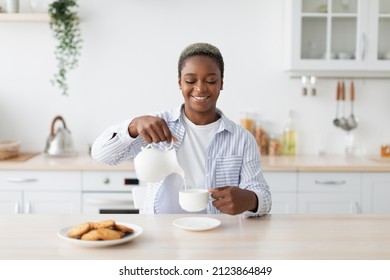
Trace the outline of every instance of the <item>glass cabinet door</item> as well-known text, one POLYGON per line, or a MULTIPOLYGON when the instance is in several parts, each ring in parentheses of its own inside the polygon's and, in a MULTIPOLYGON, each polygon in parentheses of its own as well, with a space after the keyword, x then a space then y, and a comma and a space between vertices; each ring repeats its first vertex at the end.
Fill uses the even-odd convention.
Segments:
POLYGON ((380 60, 390 60, 390 0, 379 0, 378 26, 378 44, 377 59, 380 60))
POLYGON ((301 8, 301 59, 309 59, 332 60, 340 59, 343 60, 352 60, 356 58, 356 54, 358 42, 357 38, 358 24, 358 0, 303 0, 301 8))
POLYGON ((331 2, 332 8, 331 21, 330 56, 331 59, 349 60, 356 59, 357 55, 356 54, 358 43, 357 37, 358 21, 358 11, 357 0, 333 0, 331 2))
POLYGON ((301 50, 300 59, 322 59, 326 58, 327 46, 327 40, 328 26, 327 21, 328 5, 327 0, 303 0, 301 8, 301 50))

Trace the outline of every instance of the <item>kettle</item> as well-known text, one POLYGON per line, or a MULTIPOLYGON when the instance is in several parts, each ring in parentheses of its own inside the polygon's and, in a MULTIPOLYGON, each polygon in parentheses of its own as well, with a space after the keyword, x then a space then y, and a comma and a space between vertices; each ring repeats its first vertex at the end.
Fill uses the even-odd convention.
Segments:
POLYGON ((156 182, 164 178, 172 173, 178 173, 184 180, 184 172, 177 160, 176 151, 172 149, 173 145, 173 140, 171 145, 163 150, 157 149, 153 147, 153 144, 149 144, 145 147, 142 147, 141 150, 134 159, 134 166, 137 177, 141 180, 151 183, 156 182))
POLYGON ((64 119, 60 116, 56 116, 51 124, 51 129, 50 134, 47 140, 45 150, 45 154, 52 156, 66 157, 71 156, 76 156, 77 154, 74 148, 73 142, 71 138, 71 133, 67 128, 64 119), (61 121, 64 127, 59 127, 55 133, 54 128, 57 121, 61 121))

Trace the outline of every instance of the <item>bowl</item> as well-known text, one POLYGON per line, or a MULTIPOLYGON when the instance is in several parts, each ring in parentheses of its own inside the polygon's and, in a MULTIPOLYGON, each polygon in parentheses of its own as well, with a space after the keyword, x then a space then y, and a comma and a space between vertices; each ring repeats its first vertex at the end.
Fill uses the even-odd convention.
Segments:
POLYGON ((21 145, 21 141, 19 140, 6 139, 4 140, 0 140, 0 160, 2 160, 17 156, 19 154, 19 150, 21 145))

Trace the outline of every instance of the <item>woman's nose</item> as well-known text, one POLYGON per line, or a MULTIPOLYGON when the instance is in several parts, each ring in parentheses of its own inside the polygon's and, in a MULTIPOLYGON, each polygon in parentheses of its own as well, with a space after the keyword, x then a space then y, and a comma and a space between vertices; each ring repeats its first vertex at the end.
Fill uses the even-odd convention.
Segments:
POLYGON ((201 83, 197 83, 194 87, 194 90, 198 92, 202 92, 206 90, 206 87, 205 83, 199 82, 201 83))

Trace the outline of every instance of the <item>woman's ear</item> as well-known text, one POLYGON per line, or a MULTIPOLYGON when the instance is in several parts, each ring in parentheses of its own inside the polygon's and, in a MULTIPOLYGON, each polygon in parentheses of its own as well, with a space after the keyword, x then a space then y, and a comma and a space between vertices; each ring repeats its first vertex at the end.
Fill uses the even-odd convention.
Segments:
POLYGON ((223 80, 221 80, 221 85, 220 90, 223 90, 223 80))
POLYGON ((181 79, 179 77, 178 82, 179 89, 181 89, 181 79))

